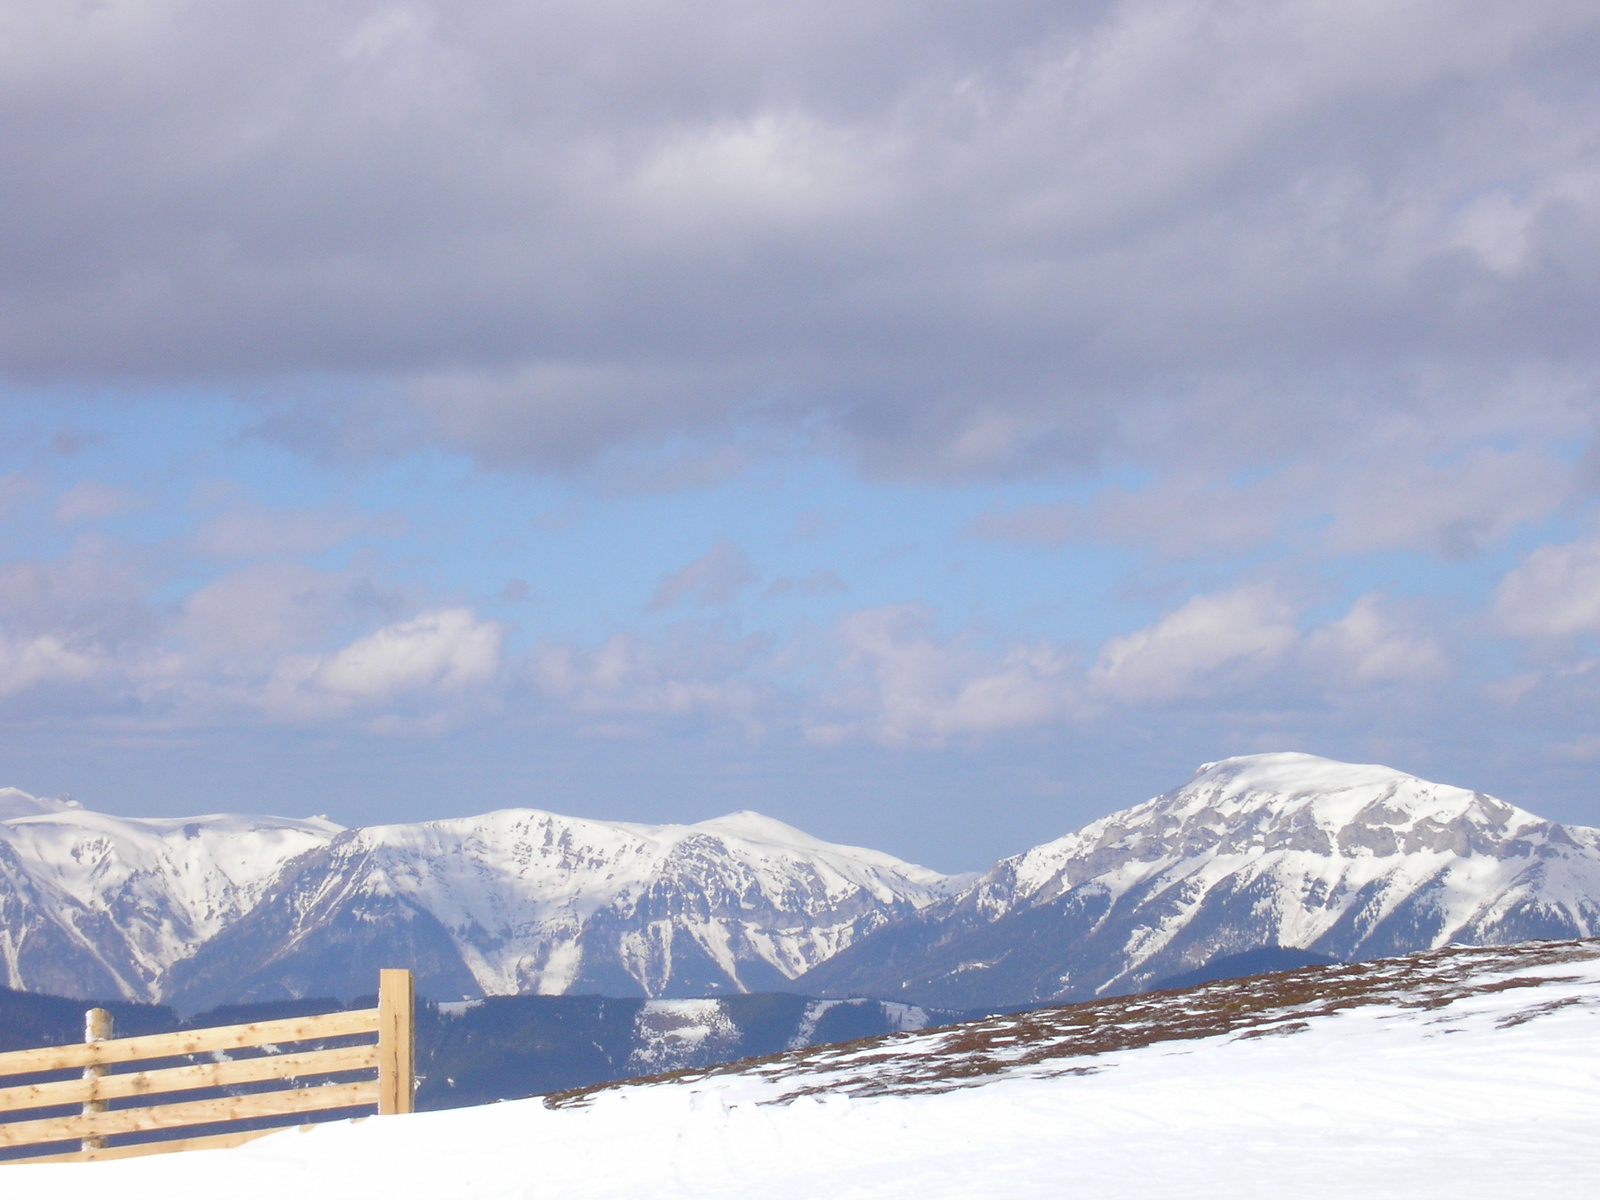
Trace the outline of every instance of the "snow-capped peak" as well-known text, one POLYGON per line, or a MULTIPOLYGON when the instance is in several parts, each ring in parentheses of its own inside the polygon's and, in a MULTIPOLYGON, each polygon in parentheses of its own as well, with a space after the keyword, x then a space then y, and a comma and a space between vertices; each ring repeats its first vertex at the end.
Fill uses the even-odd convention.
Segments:
POLYGON ((1483 793, 1426 781, 1384 766, 1340 763, 1306 754, 1273 753, 1206 763, 1182 786, 1001 862, 960 895, 919 915, 903 934, 892 930, 824 965, 805 985, 822 994, 880 994, 943 1007, 1041 1002, 1146 986, 1221 957, 1265 947, 1292 948, 1343 959, 1430 949, 1450 942, 1493 944, 1538 937, 1588 937, 1600 931, 1600 830, 1558 825, 1483 793))
POLYGON ((1307 811, 1322 829, 1335 830, 1359 823, 1397 827, 1423 821, 1445 823, 1465 819, 1483 827, 1496 826, 1512 830, 1540 823, 1539 818, 1504 802, 1467 789, 1428 782, 1382 765, 1343 763, 1303 753, 1273 753, 1231 758, 1201 767, 1173 797, 1175 803, 1163 810, 1173 812, 1207 809, 1227 818, 1244 818, 1261 814, 1278 820, 1307 811))
POLYGON ((748 843, 769 845, 783 849, 799 849, 838 848, 783 822, 752 810, 741 810, 696 823, 688 828, 707 833, 730 836, 748 843))
POLYGON ((1112 858, 1125 868, 1105 882, 1117 892, 1146 876, 1145 870, 1127 870, 1130 864, 1156 865, 1203 855, 1244 856, 1293 852, 1347 859, 1382 858, 1413 853, 1499 853, 1510 839, 1547 837, 1551 824, 1520 808, 1478 792, 1423 780, 1386 766, 1343 763, 1303 753, 1282 752, 1236 757, 1201 766, 1181 788, 1098 820, 1074 832, 1000 863, 977 887, 991 884, 983 902, 995 913, 1029 897, 1053 895, 1099 874, 1112 858))
POLYGON ((80 807, 77 802, 69 799, 37 797, 13 787, 0 788, 0 822, 71 810, 80 807))

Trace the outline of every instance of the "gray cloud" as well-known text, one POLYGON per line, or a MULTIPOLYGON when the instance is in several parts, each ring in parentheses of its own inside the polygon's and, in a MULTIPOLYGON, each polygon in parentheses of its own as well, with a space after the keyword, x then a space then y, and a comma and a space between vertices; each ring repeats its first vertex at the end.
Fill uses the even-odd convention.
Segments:
POLYGON ((317 5, 289 1, 92 8, 40 4, 13 11, 1 68, 0 366, 14 381, 149 387, 200 379, 255 391, 271 434, 319 453, 368 453, 426 438, 508 468, 571 468, 618 448, 762 428, 838 450, 876 472, 943 477, 1094 465, 1116 455, 1230 465, 1365 447, 1375 431, 1402 424, 1444 448, 1572 435, 1574 399, 1595 383, 1600 166, 1595 159, 1600 13, 1574 0, 1472 7, 1432 0, 1377 6, 1153 0, 1090 4, 704 4, 688 10, 619 3, 317 5), (291 381, 300 407, 279 406, 291 381))
MULTIPOLYGON (((688 794, 733 740, 774 746, 765 778, 805 792, 798 818, 862 746, 995 746, 967 782, 999 796, 1026 750, 1052 786, 1142 766, 1152 788, 1200 755, 1288 745, 1424 768, 1430 755, 1486 765, 1462 780, 1543 806, 1555 746, 1574 765, 1562 786, 1592 808, 1600 559, 1589 521, 1600 484, 1600 11, 1580 0, 1515 5, 1120 0, 11 5, 0 46, 0 382, 16 402, 65 399, 34 432, 23 473, 0 477, 0 511, 30 506, 54 540, 19 540, 0 569, 0 714, 17 729, 238 731, 270 759, 288 738, 257 736, 280 721, 340 746, 338 768, 310 773, 354 795, 340 732, 445 733, 504 722, 506 749, 492 781, 476 745, 456 753, 490 785, 526 775, 525 729, 556 730, 548 762, 568 761, 574 728, 605 734, 696 727, 688 794), (533 526, 559 529, 587 502, 637 492, 704 487, 801 450, 883 478, 972 479, 1077 474, 1091 485, 997 490, 984 536, 1071 546, 1088 540, 1135 548, 1108 605, 1126 607, 1082 644, 1052 620, 999 630, 947 599, 951 627, 914 601, 917 583, 847 571, 863 609, 751 631, 727 619, 523 634, 359 552, 345 570, 294 560, 397 531, 383 517, 331 510, 273 512, 222 492, 197 497, 182 534, 123 547, 49 512, 101 452, 69 398, 237 397, 255 436, 338 468, 433 447, 502 471, 584 472, 598 486, 533 526), (1390 555, 1480 556, 1470 568, 1392 566, 1390 555)), ((755 584, 756 571, 731 542, 661 580, 652 608, 724 605, 755 584)), ((828 572, 772 582, 773 596, 837 592, 828 572)), ((856 512, 808 515, 796 539, 851 528, 856 512)), ((116 499, 80 491, 63 516, 106 515, 116 499)), ((662 775, 654 749, 629 789, 656 797, 662 775)))
POLYGON ((259 507, 233 507, 212 517, 194 534, 194 547, 202 554, 223 559, 270 555, 313 554, 365 535, 396 537, 405 531, 405 524, 398 516, 374 517, 309 509, 276 510, 259 507))
POLYGON ((688 600, 700 605, 725 605, 757 580, 745 554, 731 541, 725 539, 720 541, 706 554, 663 578, 659 583, 648 607, 654 611, 671 609, 688 600))
POLYGON ((66 491, 58 501, 55 515, 57 522, 66 525, 81 523, 91 523, 125 514, 142 506, 141 498, 127 491, 93 480, 84 480, 66 491))
POLYGON ((1189 465, 1177 465, 1157 480, 1139 488, 1104 487, 1082 504, 1047 503, 984 513, 967 530, 976 537, 1055 545, 1096 540, 1151 548, 1170 558, 1191 558, 1235 554, 1275 542, 1306 544, 1325 554, 1344 555, 1376 551, 1411 551, 1447 558, 1467 558, 1584 499, 1589 490, 1576 465, 1544 447, 1509 451, 1483 444, 1447 454, 1444 462, 1430 461, 1441 438, 1412 437, 1407 445, 1374 447, 1364 455, 1328 456, 1259 471, 1240 481, 1189 465))
POLYGON ((765 594, 774 597, 800 596, 805 597, 817 597, 847 591, 849 586, 834 571, 818 568, 801 577, 782 577, 775 580, 765 589, 765 594))

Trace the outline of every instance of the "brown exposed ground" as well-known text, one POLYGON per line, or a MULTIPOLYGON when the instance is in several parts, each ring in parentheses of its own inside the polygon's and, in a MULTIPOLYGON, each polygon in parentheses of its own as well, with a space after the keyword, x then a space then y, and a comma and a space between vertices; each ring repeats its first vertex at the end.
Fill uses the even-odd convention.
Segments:
MULTIPOLYGON (((1094 1072, 1094 1056, 1162 1042, 1226 1035, 1253 1037, 1293 1034, 1317 1018, 1346 1009, 1377 1004, 1408 1009, 1437 1009, 1468 996, 1541 986, 1560 977, 1535 968, 1600 958, 1600 939, 1483 948, 1454 947, 1397 958, 1321 966, 1006 1015, 915 1033, 903 1033, 735 1062, 709 1070, 671 1073, 550 1095, 545 1102, 552 1107, 580 1104, 599 1092, 639 1082, 699 1079, 741 1072, 782 1083, 781 1101, 823 1091, 857 1096, 942 1091, 975 1084, 1002 1072, 1025 1070, 1036 1077, 1094 1072)), ((1531 1019, 1551 1005, 1536 1003, 1501 1022, 1510 1025, 1531 1019)))

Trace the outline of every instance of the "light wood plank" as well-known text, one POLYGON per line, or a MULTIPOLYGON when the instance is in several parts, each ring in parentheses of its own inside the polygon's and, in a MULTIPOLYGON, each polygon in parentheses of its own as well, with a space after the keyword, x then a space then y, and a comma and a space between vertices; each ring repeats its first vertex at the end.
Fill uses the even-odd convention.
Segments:
POLYGON ((158 1105, 0 1124, 0 1146, 24 1146, 87 1137, 100 1137, 262 1117, 288 1115, 378 1104, 378 1085, 375 1080, 158 1105))
POLYGON ((412 1112, 414 1087, 414 983, 412 972, 405 969, 381 969, 380 974, 379 999, 379 1115, 389 1115, 412 1112))
POLYGON ((340 1048, 186 1066, 25 1085, 0 1089, 0 1113, 82 1102, 87 1103, 265 1081, 307 1078, 339 1072, 375 1069, 378 1064, 378 1046, 367 1044, 340 1048))
POLYGON ((257 1046, 378 1033, 378 1009, 368 1009, 194 1030, 0 1053, 0 1077, 114 1064, 257 1046))
MULTIPOLYGON (((114 1035, 114 1023, 112 1015, 108 1010, 96 1007, 87 1011, 85 1015, 85 1043, 95 1043, 112 1039, 114 1035)), ((105 1074, 105 1066, 93 1065, 83 1068, 82 1080, 92 1085, 105 1074)), ((82 1113, 89 1114, 105 1111, 106 1103, 90 1096, 82 1106, 82 1113)), ((82 1141, 80 1149, 85 1152, 103 1149, 105 1144, 102 1138, 87 1138, 82 1141)))
MULTIPOLYGON (((199 1150, 232 1148, 274 1133, 281 1133, 296 1126, 285 1126, 271 1129, 245 1131, 183 1139, 175 1139, 92 1150, 43 1155, 0 1162, 1 1166, 64 1162, 82 1162, 145 1156, 155 1154, 199 1150)), ((300 1126, 299 1129, 309 1129, 313 1126, 300 1126)))

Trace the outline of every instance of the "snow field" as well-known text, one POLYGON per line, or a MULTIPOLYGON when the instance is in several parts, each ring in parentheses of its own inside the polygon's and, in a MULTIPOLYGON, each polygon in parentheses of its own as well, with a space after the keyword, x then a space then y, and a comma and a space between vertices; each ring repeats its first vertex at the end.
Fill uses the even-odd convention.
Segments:
MULTIPOLYGON (((1093 1057, 1054 1060, 944 1092, 854 1098, 836 1091, 787 1099, 783 1076, 743 1072, 598 1091, 583 1104, 551 1109, 539 1099, 281 1133, 235 1150, 96 1163, 1 1167, 14 1195, 148 1198, 209 1195, 225 1188, 229 1200, 290 1196, 623 1199, 696 1197, 776 1200, 992 1197, 1174 1198, 1571 1197, 1586 1194, 1600 1169, 1600 961, 1590 959, 1479 975, 1468 995, 1438 1008, 1372 1004, 1256 1033, 1167 1042, 1093 1057)), ((926 1035, 885 1045, 899 1053, 928 1053, 940 1039, 926 1035)), ((866 1051, 839 1076, 858 1074, 866 1051)))

